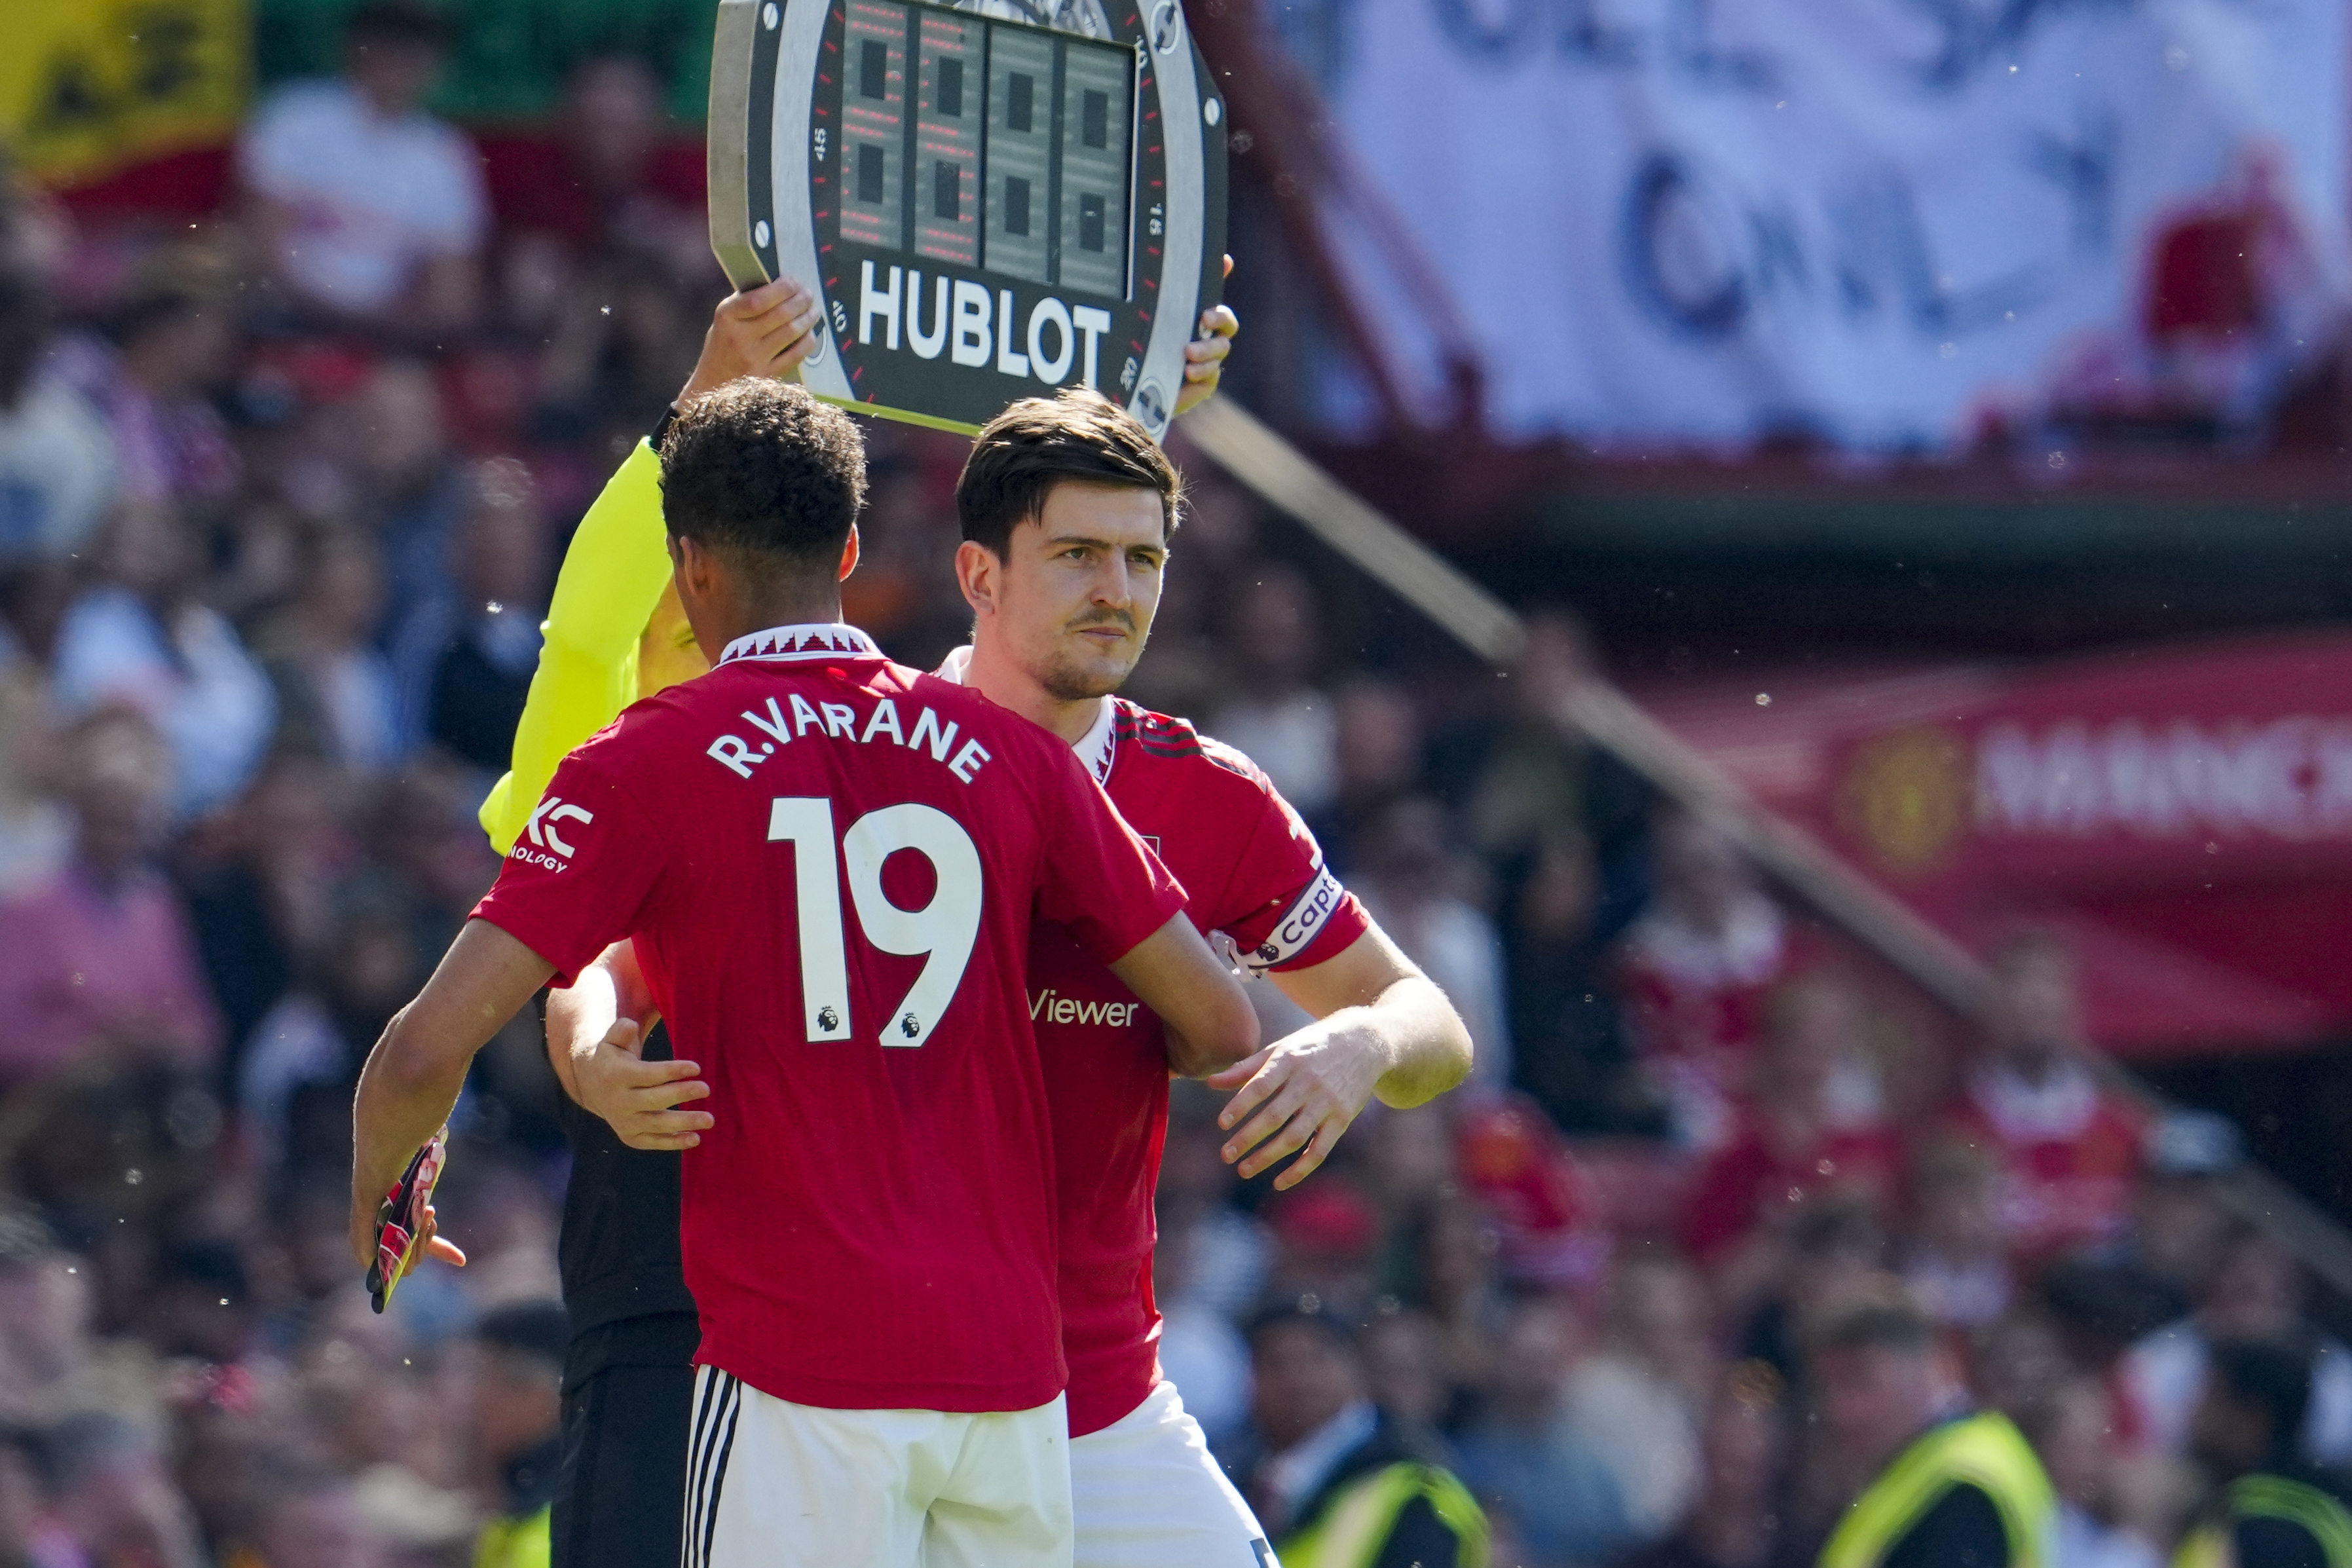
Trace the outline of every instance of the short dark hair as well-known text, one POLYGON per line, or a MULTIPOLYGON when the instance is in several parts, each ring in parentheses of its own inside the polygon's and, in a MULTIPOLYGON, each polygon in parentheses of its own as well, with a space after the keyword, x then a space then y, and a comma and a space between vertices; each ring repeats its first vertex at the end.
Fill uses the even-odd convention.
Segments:
POLYGON ((962 537, 1004 559, 1013 527, 1038 519, 1049 491, 1065 480, 1155 491, 1161 499, 1164 542, 1179 527, 1183 494, 1181 476, 1139 420, 1099 393, 1073 386, 1055 396, 1018 400, 982 428, 972 446, 955 492, 962 537))
POLYGON ((1255 1314, 1246 1324, 1245 1339, 1254 1350, 1263 1335, 1277 1328, 1296 1324, 1311 1330, 1350 1356, 1360 1354, 1357 1327, 1313 1293, 1273 1301, 1255 1314))
POLYGON ((1914 1300, 1890 1283, 1885 1288, 1859 1289, 1853 1298, 1824 1313, 1804 1336, 1808 1353, 1846 1350, 1885 1349, 1907 1354, 1921 1354, 1932 1349, 1937 1340, 1935 1323, 1914 1300))
POLYGON ((394 45, 409 44, 446 50, 452 45, 453 29, 448 19, 440 8, 414 0, 371 0, 351 14, 345 25, 345 44, 353 47, 379 43, 394 45))
POLYGON ((729 554, 754 572, 831 574, 866 497, 865 457, 861 436, 853 419, 793 384, 746 376, 689 399, 681 405, 661 448, 664 516, 669 531, 729 554))
POLYGON ((2247 1339, 2224 1339, 2210 1344, 2208 1354, 2209 1374, 2231 1400, 2263 1409, 2269 1418, 2273 1453, 2292 1452, 2298 1441, 2308 1408, 2312 1381, 2312 1357, 2307 1352, 2274 1342, 2247 1339))

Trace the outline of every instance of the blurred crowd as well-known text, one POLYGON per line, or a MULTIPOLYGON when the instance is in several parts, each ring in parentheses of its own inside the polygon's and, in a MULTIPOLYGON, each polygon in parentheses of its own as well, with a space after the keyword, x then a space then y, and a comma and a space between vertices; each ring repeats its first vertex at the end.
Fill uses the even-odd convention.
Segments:
MULTIPOLYGON (((385 3, 357 14, 342 76, 281 86, 261 100, 236 150, 236 199, 203 219, 83 218, 22 182, 0 185, 0 1564, 339 1568, 463 1563, 551 1484, 563 1326, 552 1253, 565 1159, 540 1040, 526 1023, 486 1051, 460 1103, 440 1211, 473 1263, 419 1274, 377 1318, 345 1253, 350 1095, 360 1060, 497 871, 472 811, 503 764, 568 529, 684 380, 722 282, 703 245, 697 135, 665 123, 655 78, 627 58, 582 63, 553 126, 478 137, 420 110, 447 43, 432 14, 385 3)), ((1489 1511, 1498 1565, 1806 1563, 1875 1458, 1868 1393, 1826 1401, 1807 1361, 1811 1328, 1846 1302, 1900 1296, 1933 1321, 1935 1398, 2008 1411, 2037 1445, 2064 1502, 2064 1568, 2131 1568, 2162 1560, 2200 1497, 2197 1409, 2212 1346, 2252 1338, 2292 1347, 2315 1370, 2301 1445, 2315 1465, 2352 1459, 2352 1353, 2313 1324, 2298 1262, 2222 1201, 2240 1152, 2226 1122, 2149 1115, 2106 1083, 2083 1050, 2066 951, 2028 930, 2001 948, 1988 1024, 1963 1030, 1773 898, 1720 826, 1665 805, 1562 716, 1596 658, 1570 616, 1538 612, 1526 654, 1498 678, 1399 633, 1309 544, 1199 460, 1155 639, 1129 695, 1198 721, 1263 763, 1311 824, 1335 868, 1469 1020, 1480 1058, 1473 1083, 1429 1109, 1367 1114, 1325 1173, 1281 1195, 1222 1163, 1213 1096, 1179 1085, 1160 1198, 1163 1364, 1276 1533, 1345 1447, 1377 1442, 1448 1464, 1489 1511)), ((935 665, 968 624, 952 576, 954 437, 868 423, 875 483, 846 613, 908 664, 935 665)))

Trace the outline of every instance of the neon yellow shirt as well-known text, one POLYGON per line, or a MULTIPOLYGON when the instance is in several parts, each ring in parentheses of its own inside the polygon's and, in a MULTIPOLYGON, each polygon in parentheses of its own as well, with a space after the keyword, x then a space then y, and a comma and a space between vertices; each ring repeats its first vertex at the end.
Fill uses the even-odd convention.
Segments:
POLYGON ((564 756, 614 719, 637 698, 638 647, 671 574, 661 504, 659 458, 642 439, 604 488, 578 527, 564 556, 542 633, 542 647, 513 743, 510 770, 494 785, 478 817, 501 856, 509 852, 564 756))
POLYGON ((551 1559, 551 1505, 544 1505, 530 1514, 494 1519, 484 1527, 477 1540, 472 1561, 474 1568, 548 1568, 551 1559))

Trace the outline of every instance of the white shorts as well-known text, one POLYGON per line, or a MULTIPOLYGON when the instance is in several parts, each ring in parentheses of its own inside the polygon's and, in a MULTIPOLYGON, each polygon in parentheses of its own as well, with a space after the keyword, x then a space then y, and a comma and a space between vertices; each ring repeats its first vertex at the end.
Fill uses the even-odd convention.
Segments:
POLYGON ((698 1367, 688 1444, 683 1568, 1071 1568, 1073 1550, 1066 1417, 1064 1399, 1022 1412, 966 1414, 916 1410, 835 1410, 779 1400, 714 1367, 698 1367))
POLYGON ((1162 1380, 1137 1408, 1108 1427, 1071 1440, 1069 1464, 1076 1528, 1076 1568, 1279 1568, 1260 1524, 1209 1452, 1201 1426, 1183 1406, 1174 1384, 1162 1380))

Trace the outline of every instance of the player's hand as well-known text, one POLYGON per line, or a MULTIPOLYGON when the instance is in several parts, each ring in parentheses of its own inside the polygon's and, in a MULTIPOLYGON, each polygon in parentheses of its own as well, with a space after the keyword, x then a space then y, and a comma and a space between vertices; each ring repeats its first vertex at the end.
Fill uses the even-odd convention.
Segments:
POLYGON ((792 279, 779 279, 750 290, 730 295, 716 307, 698 363, 679 395, 680 401, 746 375, 774 377, 791 373, 820 346, 821 302, 811 289, 792 279))
MULTIPOLYGON (((464 1268, 468 1260, 461 1248, 437 1234, 437 1213, 429 1204, 425 1211, 422 1247, 404 1272, 414 1272, 416 1263, 428 1257, 454 1267, 464 1268)), ((363 1271, 376 1264, 379 1202, 362 1213, 353 1213, 350 1240, 355 1258, 363 1271)))
POLYGON ((1320 1166, 1371 1097, 1378 1081, 1390 1064, 1387 1046, 1372 1029, 1348 1017, 1360 1009, 1345 1009, 1289 1035, 1204 1081, 1213 1089, 1239 1090, 1219 1116, 1219 1126, 1232 1132, 1221 1152, 1244 1178, 1253 1177, 1296 1152, 1305 1151, 1274 1183, 1277 1191, 1292 1188, 1320 1166))
MULTIPOLYGON (((1221 304, 1202 313, 1200 322, 1200 336, 1186 344, 1184 383, 1177 401, 1175 413, 1180 416, 1207 401, 1218 389, 1224 363, 1239 329, 1238 319, 1229 307, 1221 304)), ((1230 277, 1234 263, 1229 254, 1223 259, 1225 276, 1230 277)))
POLYGON ((707 1111, 677 1109, 683 1104, 707 1097, 711 1090, 691 1061, 646 1062, 643 1059, 639 1026, 635 1021, 621 1018, 596 1042, 573 1046, 570 1056, 580 1104, 606 1121, 625 1145, 639 1150, 685 1150, 698 1145, 700 1131, 715 1124, 707 1111))

